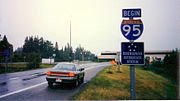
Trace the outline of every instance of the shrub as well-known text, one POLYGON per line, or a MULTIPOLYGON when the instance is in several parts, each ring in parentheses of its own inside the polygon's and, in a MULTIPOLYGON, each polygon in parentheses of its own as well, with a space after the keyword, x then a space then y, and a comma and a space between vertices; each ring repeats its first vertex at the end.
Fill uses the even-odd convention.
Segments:
POLYGON ((31 52, 33 53, 28 53, 26 57, 28 58, 26 58, 27 60, 27 67, 30 68, 39 68, 40 67, 41 59, 40 54, 39 53, 31 52))

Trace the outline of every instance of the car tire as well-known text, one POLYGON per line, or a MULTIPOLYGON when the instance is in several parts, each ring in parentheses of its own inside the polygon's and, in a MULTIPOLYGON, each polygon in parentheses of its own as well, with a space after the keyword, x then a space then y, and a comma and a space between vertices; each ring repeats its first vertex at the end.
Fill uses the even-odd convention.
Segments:
POLYGON ((81 78, 81 83, 84 83, 84 77, 81 78))
POLYGON ((79 84, 79 80, 77 80, 79 79, 75 80, 74 85, 74 87, 77 87, 79 84))
POLYGON ((53 82, 48 82, 48 86, 51 88, 53 88, 53 82))

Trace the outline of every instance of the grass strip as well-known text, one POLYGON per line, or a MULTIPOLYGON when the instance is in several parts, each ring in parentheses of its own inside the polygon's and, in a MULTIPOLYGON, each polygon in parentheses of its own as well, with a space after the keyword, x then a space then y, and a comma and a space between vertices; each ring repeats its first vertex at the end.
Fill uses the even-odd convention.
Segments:
POLYGON ((8 68, 5 69, 5 66, 1 67, 0 68, 0 74, 6 73, 10 73, 24 71, 31 70, 40 69, 52 67, 56 64, 41 64, 39 68, 28 68, 27 69, 26 64, 8 64, 8 68))
MULTIPOLYGON (((130 77, 129 67, 127 66, 121 66, 121 73, 117 72, 117 66, 111 66, 109 67, 108 67, 98 74, 85 88, 85 89, 80 92, 73 97, 74 100, 129 100, 130 98, 130 80, 129 75, 130 77)), ((169 99, 167 100, 177 99, 177 88, 175 84, 170 80, 160 75, 154 73, 150 71, 139 69, 141 68, 136 67, 136 96, 138 100, 158 100, 169 99)))

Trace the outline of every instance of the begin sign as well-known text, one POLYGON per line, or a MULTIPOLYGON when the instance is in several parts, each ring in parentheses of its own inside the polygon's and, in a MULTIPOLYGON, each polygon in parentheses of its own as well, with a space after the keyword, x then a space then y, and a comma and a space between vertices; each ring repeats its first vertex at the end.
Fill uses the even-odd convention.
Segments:
POLYGON ((132 42, 134 43, 128 42, 122 42, 121 45, 121 53, 122 51, 121 56, 121 60, 122 64, 129 65, 144 65, 144 43, 142 42, 132 42))
POLYGON ((137 17, 141 17, 141 9, 122 9, 122 17, 129 18, 137 17))

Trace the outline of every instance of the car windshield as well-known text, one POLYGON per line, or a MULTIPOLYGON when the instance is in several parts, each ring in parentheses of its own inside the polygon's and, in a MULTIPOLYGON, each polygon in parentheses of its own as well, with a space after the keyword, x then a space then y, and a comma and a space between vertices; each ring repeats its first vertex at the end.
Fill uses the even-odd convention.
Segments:
POLYGON ((60 64, 56 65, 53 69, 58 70, 62 70, 75 71, 76 70, 75 65, 71 64, 60 64))

